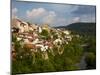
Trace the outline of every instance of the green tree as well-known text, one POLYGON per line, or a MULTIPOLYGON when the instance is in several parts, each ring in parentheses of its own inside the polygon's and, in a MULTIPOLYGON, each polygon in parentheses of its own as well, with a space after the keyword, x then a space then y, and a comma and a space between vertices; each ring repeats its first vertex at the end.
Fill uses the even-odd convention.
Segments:
POLYGON ((87 64, 87 68, 90 69, 95 69, 96 67, 96 57, 94 53, 93 52, 89 52, 86 57, 85 59, 87 64))

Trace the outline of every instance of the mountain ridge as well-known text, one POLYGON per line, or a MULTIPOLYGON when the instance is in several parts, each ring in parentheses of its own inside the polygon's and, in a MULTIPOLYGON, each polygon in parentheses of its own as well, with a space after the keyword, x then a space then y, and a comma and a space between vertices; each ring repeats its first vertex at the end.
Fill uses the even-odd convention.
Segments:
POLYGON ((83 35, 96 35, 96 23, 86 22, 76 22, 78 23, 73 23, 66 26, 62 26, 56 27, 54 28, 62 28, 67 29, 80 34, 83 35))

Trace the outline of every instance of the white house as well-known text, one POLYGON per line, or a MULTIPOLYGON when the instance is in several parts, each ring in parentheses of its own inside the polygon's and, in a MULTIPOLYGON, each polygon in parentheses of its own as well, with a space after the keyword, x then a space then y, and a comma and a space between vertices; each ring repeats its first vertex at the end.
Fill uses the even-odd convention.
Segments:
POLYGON ((65 33, 67 35, 71 34, 70 33, 68 30, 64 30, 63 33, 65 33))

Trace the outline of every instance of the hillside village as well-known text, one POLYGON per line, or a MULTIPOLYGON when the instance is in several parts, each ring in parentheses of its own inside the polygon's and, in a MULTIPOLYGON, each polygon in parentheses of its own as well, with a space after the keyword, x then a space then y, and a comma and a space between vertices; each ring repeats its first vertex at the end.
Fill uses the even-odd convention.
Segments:
MULTIPOLYGON (((55 55, 52 48, 54 47, 52 46, 56 46, 58 49, 58 53, 61 54, 63 53, 63 49, 60 49, 61 46, 63 46, 63 44, 68 44, 72 39, 72 34, 71 36, 70 31, 66 30, 62 29, 64 30, 56 29, 51 27, 46 24, 42 25, 31 24, 20 20, 18 19, 13 19, 12 22, 12 27, 11 25, 12 30, 12 34, 14 37, 15 35, 18 42, 19 40, 21 47, 29 48, 28 49, 34 53, 37 52, 41 51, 43 53, 42 56, 45 60, 49 58, 48 57, 47 51, 51 52, 53 56, 54 55, 55 55)), ((14 47, 14 42, 12 42, 12 52, 15 52, 11 55, 15 56, 16 52, 15 48, 14 47)))

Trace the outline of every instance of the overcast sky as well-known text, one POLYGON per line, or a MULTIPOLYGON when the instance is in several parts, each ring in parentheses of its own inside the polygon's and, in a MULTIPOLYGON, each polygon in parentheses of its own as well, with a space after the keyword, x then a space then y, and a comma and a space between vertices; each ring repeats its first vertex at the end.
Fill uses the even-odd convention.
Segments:
POLYGON ((96 15, 95 17, 96 12, 96 8, 95 6, 83 5, 78 5, 62 4, 47 3, 31 2, 22 2, 13 0, 12 3, 12 17, 16 17, 21 19, 22 20, 33 23, 42 24, 46 23, 52 26, 62 26, 77 22, 95 22, 96 15))

